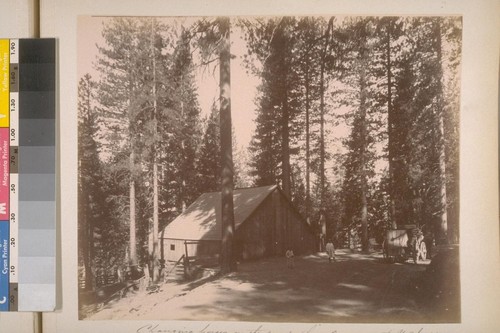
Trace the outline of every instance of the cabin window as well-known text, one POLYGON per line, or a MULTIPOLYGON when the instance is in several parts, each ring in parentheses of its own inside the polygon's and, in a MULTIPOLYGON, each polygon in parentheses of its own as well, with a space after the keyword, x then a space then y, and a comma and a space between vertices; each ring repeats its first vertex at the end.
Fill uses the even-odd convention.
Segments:
POLYGON ((170 246, 170 250, 173 251, 175 251, 175 244, 171 244, 170 246))

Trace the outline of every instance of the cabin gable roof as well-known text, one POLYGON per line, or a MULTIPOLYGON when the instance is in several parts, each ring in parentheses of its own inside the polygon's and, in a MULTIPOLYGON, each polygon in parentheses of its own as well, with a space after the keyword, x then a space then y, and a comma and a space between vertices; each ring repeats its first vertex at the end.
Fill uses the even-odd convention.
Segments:
MULTIPOLYGON (((210 192, 201 195, 182 213, 168 225, 163 230, 163 238, 193 240, 221 240, 221 192, 210 192)), ((241 224, 245 222, 260 205, 271 193, 277 189, 277 185, 267 186, 241 189, 233 190, 233 196, 234 208, 235 228, 238 229, 241 224)))

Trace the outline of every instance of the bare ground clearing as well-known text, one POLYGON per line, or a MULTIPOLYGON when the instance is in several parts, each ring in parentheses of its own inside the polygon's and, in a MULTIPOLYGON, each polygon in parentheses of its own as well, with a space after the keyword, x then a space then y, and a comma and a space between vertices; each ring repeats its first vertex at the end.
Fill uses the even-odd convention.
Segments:
POLYGON ((418 265, 412 263, 388 264, 383 261, 381 254, 377 252, 369 254, 353 253, 346 250, 337 250, 337 262, 329 263, 325 255, 321 254, 295 258, 295 268, 288 269, 284 258, 270 258, 239 264, 237 272, 217 279, 213 278, 203 283, 169 283, 162 285, 158 292, 150 294, 144 293, 136 293, 108 305, 102 310, 89 318, 90 320, 123 319, 223 320, 285 322, 429 322, 429 312, 422 308, 416 298, 415 281, 420 277, 427 266, 428 262, 418 265))

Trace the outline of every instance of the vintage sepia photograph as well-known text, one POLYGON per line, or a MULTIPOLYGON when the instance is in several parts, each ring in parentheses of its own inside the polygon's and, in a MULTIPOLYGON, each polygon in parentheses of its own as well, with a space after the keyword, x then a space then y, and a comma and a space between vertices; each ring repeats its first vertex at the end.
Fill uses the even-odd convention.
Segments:
POLYGON ((77 29, 78 119, 78 273, 78 319, 83 320, 174 320, 316 323, 461 323, 459 199, 460 81, 462 46, 462 17, 456 16, 336 16, 132 17, 79 16, 77 29))

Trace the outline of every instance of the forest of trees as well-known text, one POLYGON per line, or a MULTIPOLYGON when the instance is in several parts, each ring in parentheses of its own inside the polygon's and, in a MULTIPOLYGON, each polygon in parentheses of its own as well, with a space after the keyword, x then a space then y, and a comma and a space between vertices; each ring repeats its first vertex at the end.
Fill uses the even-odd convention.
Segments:
MULTIPOLYGON (((153 267, 153 277, 158 274, 159 232, 202 193, 221 190, 224 182, 223 196, 232 198, 232 187, 278 184, 318 234, 333 239, 342 247, 348 238, 358 235, 363 250, 367 251, 370 237, 381 242, 385 230, 407 224, 418 225, 438 243, 458 242, 458 171, 461 32, 461 19, 453 17, 269 17, 265 18, 206 18, 178 24, 158 18, 113 18, 105 21, 94 65, 95 73, 83 75, 78 84, 79 194, 79 265, 85 272, 86 288, 94 289, 96 276, 128 265, 153 267), (243 38, 247 46, 242 65, 260 80, 255 99, 255 130, 247 152, 236 152, 231 121, 230 97, 242 88, 230 83, 230 38, 243 38), (219 72, 212 71, 219 81, 220 95, 209 112, 203 113, 199 103, 197 73, 200 68, 219 68, 219 72)), ((232 201, 227 206, 227 215, 232 209, 232 201)))

